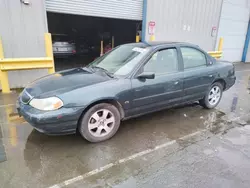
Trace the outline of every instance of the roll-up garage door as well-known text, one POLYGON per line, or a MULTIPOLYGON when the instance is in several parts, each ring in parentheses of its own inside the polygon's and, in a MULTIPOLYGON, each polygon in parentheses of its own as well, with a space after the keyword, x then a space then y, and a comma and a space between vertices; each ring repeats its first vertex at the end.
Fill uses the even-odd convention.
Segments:
POLYGON ((52 12, 70 14, 82 15, 99 17, 114 18, 122 19, 137 20, 142 20, 142 14, 143 0, 46 0, 46 8, 48 12, 52 12))
POLYGON ((223 37, 224 39, 223 51, 223 55, 222 59, 234 62, 241 61, 242 56, 245 42, 248 25, 250 12, 250 0, 223 0, 223 4, 222 8, 220 21, 218 33, 217 44, 218 46, 218 41, 220 37, 223 37))

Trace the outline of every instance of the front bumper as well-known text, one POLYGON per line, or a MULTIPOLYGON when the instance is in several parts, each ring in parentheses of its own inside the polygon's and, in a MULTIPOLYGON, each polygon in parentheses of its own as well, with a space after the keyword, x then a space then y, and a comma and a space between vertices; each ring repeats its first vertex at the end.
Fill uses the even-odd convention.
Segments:
POLYGON ((71 108, 63 108, 53 111, 44 111, 38 110, 34 108, 29 105, 24 104, 18 100, 17 103, 17 110, 20 116, 23 116, 26 121, 30 124, 37 130, 40 132, 50 135, 58 135, 73 134, 76 132, 77 126, 78 121, 83 111, 83 107, 71 108))

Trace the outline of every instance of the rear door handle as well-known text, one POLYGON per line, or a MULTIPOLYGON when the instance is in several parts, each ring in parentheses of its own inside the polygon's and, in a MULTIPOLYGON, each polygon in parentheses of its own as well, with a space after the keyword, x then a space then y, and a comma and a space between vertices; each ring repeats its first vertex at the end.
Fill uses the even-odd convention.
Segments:
POLYGON ((209 77, 213 77, 213 75, 209 75, 209 77))
POLYGON ((179 82, 180 81, 177 81, 173 84, 177 85, 179 82))

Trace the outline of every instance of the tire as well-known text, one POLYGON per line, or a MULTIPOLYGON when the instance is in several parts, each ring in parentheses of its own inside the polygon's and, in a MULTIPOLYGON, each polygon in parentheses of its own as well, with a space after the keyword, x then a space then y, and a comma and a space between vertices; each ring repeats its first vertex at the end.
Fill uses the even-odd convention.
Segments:
POLYGON ((120 123, 120 114, 117 108, 114 106, 110 104, 106 103, 102 103, 95 105, 88 110, 81 119, 80 124, 78 128, 80 133, 84 138, 90 142, 95 142, 93 143, 104 141, 109 139, 114 136, 118 129, 119 129, 120 123))
POLYGON ((200 105, 207 109, 212 109, 216 107, 219 103, 222 97, 223 89, 223 87, 221 83, 220 82, 217 82, 213 83, 207 92, 205 96, 202 100, 199 101, 200 105), (218 87, 219 89, 219 94, 217 91, 218 87), (211 94, 214 93, 216 94, 211 94))

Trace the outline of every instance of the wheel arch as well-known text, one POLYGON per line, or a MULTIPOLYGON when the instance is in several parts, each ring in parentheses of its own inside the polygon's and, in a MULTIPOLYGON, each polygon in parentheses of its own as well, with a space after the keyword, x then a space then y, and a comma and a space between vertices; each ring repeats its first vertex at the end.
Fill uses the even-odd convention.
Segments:
POLYGON ((217 83, 215 82, 220 82, 218 83, 222 84, 223 88, 223 92, 226 88, 226 81, 224 79, 220 78, 216 79, 212 84, 217 83))
POLYGON ((79 126, 80 122, 80 121, 84 115, 85 113, 86 112, 92 107, 98 104, 102 103, 106 103, 111 104, 117 108, 120 114, 122 120, 125 116, 125 113, 123 108, 121 104, 118 102, 119 101, 113 98, 103 98, 105 99, 100 99, 92 102, 85 108, 84 109, 79 119, 78 120, 77 127, 79 126))

